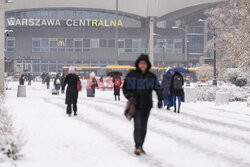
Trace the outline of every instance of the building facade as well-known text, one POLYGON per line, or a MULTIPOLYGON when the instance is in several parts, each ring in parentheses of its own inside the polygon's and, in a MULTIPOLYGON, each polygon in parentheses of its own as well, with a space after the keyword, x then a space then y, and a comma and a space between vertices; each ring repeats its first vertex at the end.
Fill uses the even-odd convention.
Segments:
MULTIPOLYGON (((7 10, 5 14, 5 26, 7 30, 12 30, 6 33, 5 44, 5 54, 8 64, 6 68, 9 72, 21 72, 26 71, 35 73, 39 73, 44 71, 53 72, 61 71, 63 66, 73 65, 78 66, 103 66, 119 64, 120 65, 132 65, 139 54, 144 53, 149 53, 150 27, 150 17, 133 13, 127 13, 123 11, 119 11, 117 20, 115 10, 72 7, 55 7, 39 8, 35 8, 7 10), (116 39, 116 28, 118 31, 116 39)), ((202 57, 210 57, 203 49, 208 37, 207 29, 203 22, 197 20, 204 17, 204 10, 214 5, 210 3, 197 5, 178 10, 158 17, 154 17, 154 66, 185 64, 192 66, 199 62, 202 57), (185 30, 176 29, 172 29, 174 25, 182 28, 185 30)))

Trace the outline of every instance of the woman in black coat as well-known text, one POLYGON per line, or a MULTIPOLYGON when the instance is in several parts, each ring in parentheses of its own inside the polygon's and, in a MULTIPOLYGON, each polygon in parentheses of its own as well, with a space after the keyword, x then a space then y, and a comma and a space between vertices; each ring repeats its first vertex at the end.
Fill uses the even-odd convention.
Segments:
POLYGON ((65 104, 67 104, 67 113, 70 117, 71 116, 72 110, 72 106, 73 104, 73 109, 75 117, 77 114, 77 105, 78 95, 77 82, 80 82, 79 78, 76 74, 74 67, 70 67, 69 69, 69 73, 66 77, 63 84, 62 88, 62 92, 64 92, 66 84, 67 86, 68 84, 66 92, 66 97, 65 104))

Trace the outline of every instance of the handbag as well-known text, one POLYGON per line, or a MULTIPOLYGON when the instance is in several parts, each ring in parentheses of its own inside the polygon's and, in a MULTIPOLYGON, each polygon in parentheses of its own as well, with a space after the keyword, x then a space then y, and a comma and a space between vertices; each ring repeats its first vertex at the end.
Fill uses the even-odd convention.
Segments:
POLYGON ((82 90, 82 86, 80 80, 77 80, 77 90, 80 91, 82 90))
POLYGON ((135 106, 136 105, 132 104, 129 100, 126 105, 125 111, 124 114, 125 116, 129 121, 134 117, 135 113, 135 106))

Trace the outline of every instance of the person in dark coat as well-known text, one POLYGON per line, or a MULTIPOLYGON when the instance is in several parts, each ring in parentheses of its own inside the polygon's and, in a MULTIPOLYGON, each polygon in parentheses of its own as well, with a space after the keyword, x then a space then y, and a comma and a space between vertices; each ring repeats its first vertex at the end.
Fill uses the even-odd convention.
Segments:
POLYGON ((45 79, 46 85, 48 90, 49 88, 50 90, 50 80, 51 78, 49 73, 47 73, 45 79))
POLYGON ((170 70, 168 69, 166 73, 163 76, 162 84, 163 90, 164 102, 164 106, 167 106, 167 110, 170 110, 170 107, 173 106, 172 97, 170 92, 170 88, 171 84, 172 74, 170 70))
POLYGON ((180 113, 181 99, 182 94, 183 96, 183 90, 182 86, 184 85, 184 79, 182 75, 178 72, 175 72, 173 76, 172 77, 171 81, 171 85, 170 89, 173 100, 174 110, 175 113, 176 111, 176 97, 178 100, 178 111, 176 112, 180 113))
POLYGON ((31 82, 33 78, 31 74, 30 73, 27 75, 28 81, 28 85, 31 85, 31 82))
POLYGON ((62 89, 64 82, 65 78, 65 74, 63 73, 61 77, 60 76, 61 87, 62 89))
POLYGON ((22 73, 19 79, 19 85, 24 85, 25 77, 24 73, 23 75, 22 73))
POLYGON ((66 97, 65 104, 67 104, 67 106, 66 113, 70 116, 71 116, 72 110, 72 106, 73 104, 73 109, 75 117, 77 114, 77 105, 78 95, 77 82, 80 82, 80 80, 78 76, 75 71, 74 67, 70 67, 69 69, 69 73, 68 74, 65 78, 64 83, 62 88, 62 92, 64 92, 66 84, 67 86, 68 84, 66 92, 66 97))
POLYGON ((162 89, 160 84, 155 74, 150 71, 151 64, 147 55, 142 54, 135 62, 136 69, 129 72, 126 77, 123 86, 123 91, 124 95, 135 107, 135 113, 133 117, 134 119, 134 132, 135 150, 134 152, 136 155, 145 154, 145 151, 143 150, 143 146, 147 130, 147 126, 148 120, 150 113, 150 111, 153 105, 152 96, 152 91, 155 90, 158 96, 158 107, 162 109, 162 99, 163 101, 162 93, 162 89))
POLYGON ((121 81, 121 77, 117 74, 115 74, 113 78, 114 90, 115 102, 117 99, 118 96, 118 101, 120 101, 120 95, 121 81))
POLYGON ((45 82, 46 75, 44 71, 41 76, 42 80, 42 84, 46 83, 45 82))

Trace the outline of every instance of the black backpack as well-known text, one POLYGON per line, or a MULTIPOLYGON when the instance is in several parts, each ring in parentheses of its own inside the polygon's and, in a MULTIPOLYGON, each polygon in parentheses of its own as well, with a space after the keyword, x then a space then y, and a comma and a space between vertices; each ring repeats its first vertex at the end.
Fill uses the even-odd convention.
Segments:
POLYGON ((181 90, 182 88, 182 77, 183 76, 177 75, 175 76, 174 77, 173 84, 173 88, 177 90, 181 90))

